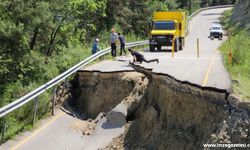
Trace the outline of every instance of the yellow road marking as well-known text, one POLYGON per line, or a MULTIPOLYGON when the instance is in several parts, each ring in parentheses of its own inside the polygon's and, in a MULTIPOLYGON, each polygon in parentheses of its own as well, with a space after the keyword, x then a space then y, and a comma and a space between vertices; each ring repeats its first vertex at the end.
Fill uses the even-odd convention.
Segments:
POLYGON ((66 113, 62 112, 56 116, 46 124, 44 126, 37 130, 28 137, 23 140, 15 146, 9 150, 15 150, 19 147, 25 143, 33 137, 35 136, 42 131, 47 127, 50 125, 59 118, 66 113))
POLYGON ((203 82, 202 86, 206 86, 207 84, 209 75, 213 65, 215 61, 215 59, 218 53, 218 52, 217 50, 212 58, 211 62, 210 63, 207 71, 204 79, 203 82))

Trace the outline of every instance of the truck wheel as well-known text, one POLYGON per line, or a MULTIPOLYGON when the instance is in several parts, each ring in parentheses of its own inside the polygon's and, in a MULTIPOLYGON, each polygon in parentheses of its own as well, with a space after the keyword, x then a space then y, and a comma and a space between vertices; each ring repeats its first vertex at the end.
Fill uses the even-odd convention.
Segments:
POLYGON ((183 41, 184 43, 183 39, 180 39, 179 46, 179 50, 183 50, 183 41))
POLYGON ((181 44, 179 46, 179 50, 183 50, 183 48, 181 44))
POLYGON ((150 45, 150 52, 154 52, 155 51, 155 47, 152 45, 150 45))
POLYGON ((179 42, 177 38, 174 43, 174 51, 177 52, 179 51, 179 42))

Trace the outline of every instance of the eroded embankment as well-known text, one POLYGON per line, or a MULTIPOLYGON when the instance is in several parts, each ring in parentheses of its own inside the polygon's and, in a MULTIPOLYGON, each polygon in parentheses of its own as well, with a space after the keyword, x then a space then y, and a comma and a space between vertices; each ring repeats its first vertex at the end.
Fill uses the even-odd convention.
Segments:
POLYGON ((95 118, 100 112, 106 112, 110 111, 118 104, 123 101, 129 106, 129 110, 128 114, 131 114, 135 108, 136 108, 141 97, 145 93, 144 91, 146 88, 148 81, 146 77, 143 74, 135 72, 116 72, 108 73, 94 72, 82 71, 84 72, 79 72, 74 81, 73 86, 72 92, 73 99, 71 103, 78 111, 86 115, 91 118, 95 118))
POLYGON ((100 112, 109 110, 122 101, 130 99, 130 104, 135 103, 135 105, 128 105, 129 114, 128 117, 134 119, 131 125, 129 126, 128 131, 125 135, 120 137, 119 143, 112 143, 113 146, 117 144, 116 148, 133 149, 139 148, 152 149, 203 149, 203 143, 250 143, 249 130, 250 130, 249 119, 249 115, 246 111, 233 106, 228 99, 228 93, 224 90, 212 88, 205 88, 186 82, 179 81, 172 77, 167 75, 155 74, 148 70, 134 65, 135 70, 143 74, 133 72, 125 73, 118 72, 116 73, 85 72, 79 73, 78 82, 78 87, 74 87, 78 90, 78 97, 75 96, 75 103, 79 111, 86 113, 90 116, 94 117, 100 112), (133 102, 134 98, 137 101, 133 102))

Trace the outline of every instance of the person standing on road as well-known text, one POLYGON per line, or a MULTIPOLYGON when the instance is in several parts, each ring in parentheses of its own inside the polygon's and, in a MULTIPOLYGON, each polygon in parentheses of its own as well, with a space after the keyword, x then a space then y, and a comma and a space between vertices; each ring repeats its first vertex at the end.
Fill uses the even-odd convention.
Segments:
POLYGON ((126 55, 125 46, 125 37, 120 33, 118 33, 118 37, 120 42, 120 57, 122 54, 122 50, 126 55))
POLYGON ((100 51, 99 47, 98 46, 99 39, 98 38, 94 38, 96 39, 93 41, 92 52, 92 54, 94 54, 99 51, 100 51))
POLYGON ((158 64, 159 62, 159 60, 158 59, 146 60, 144 56, 138 52, 131 50, 133 49, 128 49, 128 50, 131 54, 133 57, 133 62, 138 62, 142 63, 142 61, 147 62, 145 63, 155 62, 155 60, 158 64))
POLYGON ((111 51, 111 55, 114 57, 116 57, 116 45, 118 38, 117 32, 116 34, 114 27, 113 29, 112 27, 110 37, 111 51))

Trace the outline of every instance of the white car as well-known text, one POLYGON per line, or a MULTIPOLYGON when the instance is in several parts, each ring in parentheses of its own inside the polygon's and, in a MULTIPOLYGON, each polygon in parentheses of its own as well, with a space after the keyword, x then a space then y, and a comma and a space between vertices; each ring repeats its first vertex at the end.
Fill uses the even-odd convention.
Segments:
POLYGON ((223 30, 220 24, 216 24, 212 25, 212 26, 210 30, 210 37, 212 41, 214 38, 219 38, 217 39, 221 40, 223 36, 223 30))

